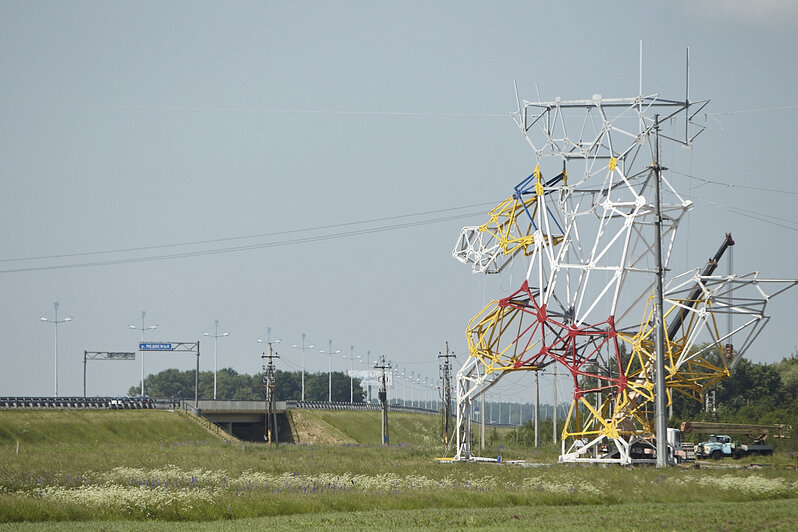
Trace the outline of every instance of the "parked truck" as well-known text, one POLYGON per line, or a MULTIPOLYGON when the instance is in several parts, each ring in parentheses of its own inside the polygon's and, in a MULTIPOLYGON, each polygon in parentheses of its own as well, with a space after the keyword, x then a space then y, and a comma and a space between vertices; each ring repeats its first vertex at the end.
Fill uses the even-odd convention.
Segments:
POLYGON ((723 431, 727 434, 711 434, 708 440, 695 445, 695 458, 710 458, 718 460, 724 457, 740 458, 752 455, 773 455, 773 446, 765 443, 765 439, 770 435, 777 438, 789 437, 791 430, 790 425, 755 425, 700 422, 683 422, 681 428, 681 433, 706 433, 723 431), (754 437, 752 444, 738 444, 728 434, 742 434, 754 437))
POLYGON ((736 459, 751 455, 773 455, 773 445, 764 444, 761 440, 755 440, 753 444, 747 445, 745 444, 741 445, 733 441, 731 437, 727 435, 716 435, 712 434, 707 441, 696 444, 695 451, 697 458, 710 458, 718 460, 724 457, 731 457, 736 459))

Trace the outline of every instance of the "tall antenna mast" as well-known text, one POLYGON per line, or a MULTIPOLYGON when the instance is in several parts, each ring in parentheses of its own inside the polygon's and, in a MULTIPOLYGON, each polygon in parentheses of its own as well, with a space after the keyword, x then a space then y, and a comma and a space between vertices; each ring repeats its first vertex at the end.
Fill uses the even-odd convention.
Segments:
POLYGON ((686 49, 686 67, 685 90, 685 143, 689 143, 689 120, 690 116, 689 109, 689 46, 686 49))
POLYGON ((642 96, 643 92, 643 42, 641 39, 639 42, 639 90, 638 94, 642 96))

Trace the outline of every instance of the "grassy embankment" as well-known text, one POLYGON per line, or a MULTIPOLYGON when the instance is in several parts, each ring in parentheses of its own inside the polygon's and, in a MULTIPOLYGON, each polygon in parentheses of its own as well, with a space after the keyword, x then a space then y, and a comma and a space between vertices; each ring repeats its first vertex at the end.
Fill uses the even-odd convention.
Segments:
MULTIPOLYGON (((176 413, 148 411, 72 412, 0 412, 0 521, 10 523, 31 522, 30 527, 74 525, 83 522, 88 527, 131 529, 152 527, 153 520, 190 521, 184 528, 224 528, 224 523, 212 520, 236 519, 228 528, 289 528, 458 527, 501 526, 509 528, 677 528, 718 526, 724 529, 775 527, 794 530, 798 525, 798 472, 784 467, 709 470, 563 466, 523 467, 500 464, 440 464, 432 459, 441 452, 435 433, 438 421, 434 416, 391 414, 391 447, 366 444, 380 438, 378 412, 301 412, 298 422, 332 427, 337 439, 349 439, 345 444, 304 444, 271 448, 261 444, 226 444, 176 413)), ((536 455, 530 449, 491 449, 484 453, 551 463, 556 453, 550 448, 536 455)), ((738 466, 738 462, 727 461, 721 465, 738 466)))

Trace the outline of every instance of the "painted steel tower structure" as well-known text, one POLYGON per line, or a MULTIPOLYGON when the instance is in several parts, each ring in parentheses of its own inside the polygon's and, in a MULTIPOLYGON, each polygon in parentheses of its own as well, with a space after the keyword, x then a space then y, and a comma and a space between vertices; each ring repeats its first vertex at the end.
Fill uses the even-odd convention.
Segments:
MULTIPOLYGON (((656 462, 656 428, 656 401, 670 402, 675 392, 701 400, 703 390, 729 374, 768 321, 765 307, 770 298, 798 283, 794 280, 761 279, 756 272, 743 275, 714 275, 717 264, 733 241, 730 234, 720 238, 720 248, 705 266, 665 279, 679 223, 694 205, 673 187, 659 158, 660 142, 690 146, 705 127, 693 120, 709 101, 668 100, 655 93, 627 98, 603 98, 600 94, 584 100, 520 101, 512 119, 535 155, 533 172, 513 186, 507 198, 489 212, 484 225, 463 228, 452 255, 480 274, 500 273, 513 261, 523 261, 527 276, 515 291, 491 302, 471 319, 466 332, 469 356, 457 375, 457 418, 455 459, 471 460, 471 411, 474 401, 510 372, 540 370, 554 364, 572 378, 574 393, 562 433, 561 462, 656 462), (719 324, 734 315, 735 328, 722 333, 719 324), (736 344, 733 349, 726 348, 732 335, 736 344), (658 342, 661 368, 657 371, 658 342)), ((666 445, 661 437, 660 460, 666 445)))

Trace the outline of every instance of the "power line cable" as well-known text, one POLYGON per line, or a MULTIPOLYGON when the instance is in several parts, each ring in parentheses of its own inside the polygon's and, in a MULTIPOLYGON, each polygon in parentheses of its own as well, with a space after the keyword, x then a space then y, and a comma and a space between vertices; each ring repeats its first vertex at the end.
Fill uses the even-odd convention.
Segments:
POLYGON ((498 202, 487 202, 456 207, 377 218, 306 228, 280 231, 250 235, 218 238, 166 244, 106 250, 91 251, 17 258, 0 259, 0 262, 14 262, 86 256, 151 250, 235 241, 306 232, 319 231, 355 225, 359 225, 419 216, 434 214, 490 205, 494 205, 498 202))
POLYGON ((719 115, 731 116, 736 114, 740 114, 758 112, 782 111, 783 110, 793 110, 798 109, 798 105, 791 105, 785 106, 753 109, 746 109, 734 111, 720 112, 704 113, 705 116, 721 116, 719 115))
POLYGON ((773 189, 756 186, 748 186, 711 180, 684 173, 669 168, 670 172, 703 182, 703 183, 708 184, 723 186, 730 188, 735 188, 760 191, 761 192, 770 192, 782 194, 798 195, 798 191, 793 191, 778 189, 773 189))
MULTIPOLYGON (((24 106, 56 107, 98 109, 156 110, 165 111, 199 111, 222 112, 248 112, 282 114, 318 114, 341 115, 386 116, 438 117, 473 118, 506 118, 511 116, 517 111, 498 113, 465 113, 443 112, 397 111, 373 110, 375 111, 353 110, 264 108, 260 107, 206 106, 146 105, 120 104, 67 103, 52 102, 2 102, 2 105, 17 107, 24 106)), ((798 109, 798 105, 788 105, 762 108, 702 113, 706 117, 723 116, 733 116, 739 114, 793 110, 798 109)))
POLYGON ((478 118, 507 118, 511 116, 512 112, 498 113, 471 113, 399 111, 375 111, 308 109, 283 109, 279 108, 207 106, 179 106, 165 105, 161 106, 149 105, 107 104, 73 103, 41 102, 4 102, 4 105, 16 107, 26 106, 102 109, 149 110, 164 111, 196 111, 229 112, 264 113, 277 114, 313 114, 367 116, 393 116, 400 117, 404 116, 427 117, 478 118))
MULTIPOLYGON (((766 219, 767 215, 734 207, 709 200, 698 199, 703 203, 718 208, 726 210, 737 215, 787 229, 794 231, 798 231, 798 228, 776 222, 766 219)), ((790 220, 783 220, 790 223, 798 225, 798 222, 788 221, 790 220)), ((771 217, 772 218, 780 219, 781 218, 771 217)))
POLYGON ((179 253, 158 255, 145 257, 138 257, 115 259, 68 264, 24 267, 0 270, 0 274, 15 273, 48 270, 70 269, 97 266, 102 266, 176 259, 236 252, 316 242, 395 230, 416 227, 471 217, 483 213, 479 212, 468 213, 421 221, 409 222, 375 228, 354 230, 352 231, 287 240, 216 249, 191 251, 179 253))

